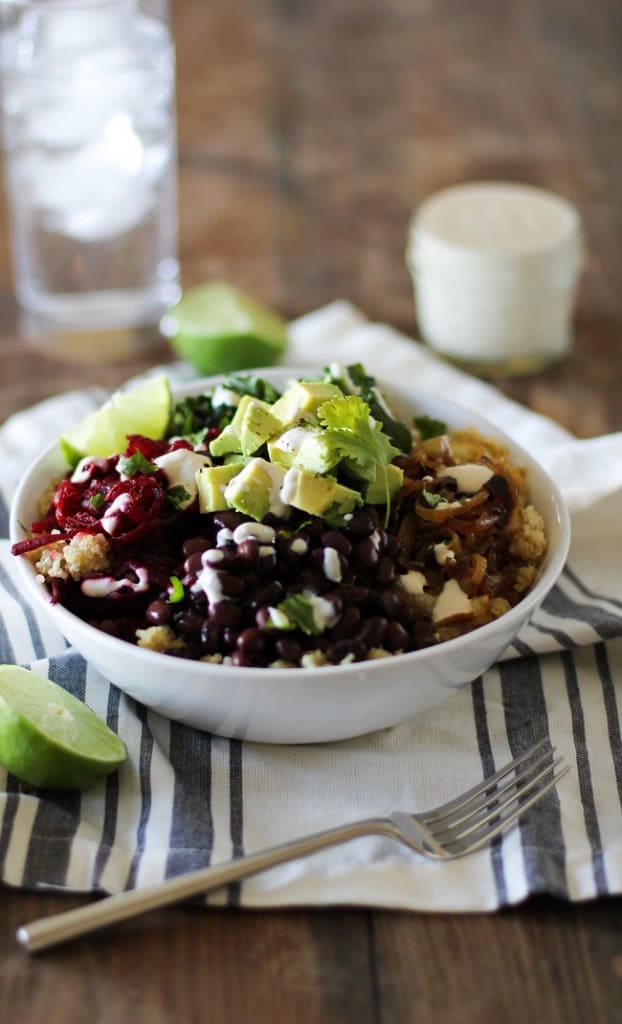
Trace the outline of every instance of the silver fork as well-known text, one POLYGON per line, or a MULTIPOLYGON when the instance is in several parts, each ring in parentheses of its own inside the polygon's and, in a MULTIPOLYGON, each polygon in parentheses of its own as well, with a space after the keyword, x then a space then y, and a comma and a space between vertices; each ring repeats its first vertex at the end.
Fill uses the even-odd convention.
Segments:
POLYGON ((395 811, 387 816, 353 822, 284 843, 234 860, 172 878, 149 888, 127 891, 84 906, 21 926, 17 931, 17 940, 29 952, 34 953, 135 916, 193 897, 256 874, 280 864, 365 835, 381 835, 396 839, 423 856, 438 860, 449 860, 464 856, 481 848, 517 820, 556 785, 569 768, 560 768, 562 757, 554 759, 554 749, 547 740, 541 740, 481 783, 440 807, 418 814, 395 811))

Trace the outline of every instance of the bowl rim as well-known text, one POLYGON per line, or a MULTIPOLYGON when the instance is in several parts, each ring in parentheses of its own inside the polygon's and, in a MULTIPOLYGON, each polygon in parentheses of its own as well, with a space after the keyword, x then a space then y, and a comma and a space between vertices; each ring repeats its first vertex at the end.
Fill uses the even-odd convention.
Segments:
MULTIPOLYGON (((453 417, 472 422, 474 429, 508 446, 513 464, 525 464, 529 477, 537 478, 542 488, 546 487, 558 533, 557 545, 547 552, 540 574, 532 587, 515 606, 498 618, 457 637, 428 647, 383 658, 345 664, 271 669, 264 667, 238 667, 215 662, 181 659, 142 647, 98 630, 61 605, 53 603, 44 583, 38 580, 31 562, 18 555, 16 568, 29 593, 52 615, 60 631, 66 637, 64 623, 72 633, 84 633, 86 638, 95 637, 99 646, 119 655, 140 659, 146 667, 162 666, 164 658, 193 677, 224 674, 230 678, 231 671, 260 681, 269 672, 272 680, 280 679, 285 686, 300 680, 302 670, 306 680, 331 672, 343 677, 366 673, 390 662, 414 671, 440 652, 454 658, 480 638, 494 640, 495 635, 511 634, 506 648, 555 584, 566 562, 571 540, 570 516, 566 503, 555 481, 530 453, 500 428, 488 421, 477 412, 441 394, 392 383, 376 377, 377 385, 399 414, 399 402, 437 404, 447 409, 447 421, 451 432, 453 417), (518 621, 518 628, 511 628, 518 621)), ((27 536, 20 510, 37 474, 58 456, 59 468, 63 461, 57 439, 32 460, 24 472, 10 504, 9 531, 12 545, 27 536)), ((247 372, 269 379, 281 378, 288 381, 318 373, 318 366, 301 365, 253 368, 247 372)), ((171 384, 173 400, 195 394, 221 383, 231 374, 217 374, 171 384)), ((40 491, 59 477, 55 474, 43 481, 40 491)))

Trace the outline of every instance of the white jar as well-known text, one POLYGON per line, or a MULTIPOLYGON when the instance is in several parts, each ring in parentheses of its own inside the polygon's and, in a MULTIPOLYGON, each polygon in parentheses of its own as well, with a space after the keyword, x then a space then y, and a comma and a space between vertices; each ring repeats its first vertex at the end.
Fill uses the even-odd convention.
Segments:
POLYGON ((580 220, 576 209, 560 196, 532 187, 513 183, 468 183, 447 189, 424 201, 411 220, 406 259, 413 279, 418 326, 423 340, 440 353, 454 361, 485 374, 516 374, 533 372, 563 357, 570 345, 573 307, 582 260, 580 220))

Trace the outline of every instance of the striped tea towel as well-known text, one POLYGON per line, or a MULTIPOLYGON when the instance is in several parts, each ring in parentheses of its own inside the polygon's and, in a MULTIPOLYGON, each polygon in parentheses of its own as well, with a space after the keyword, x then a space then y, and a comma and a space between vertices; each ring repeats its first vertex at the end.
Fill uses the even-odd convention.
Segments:
MULTIPOLYGON (((558 480, 572 510, 573 540, 568 567, 539 614, 500 663, 443 704, 396 727, 343 743, 282 747, 223 739, 171 722, 128 699, 82 660, 35 608, 29 607, 16 587, 7 541, 0 542, 0 660, 32 666, 86 701, 123 737, 131 757, 119 773, 85 794, 28 793, 0 768, 0 879, 12 886, 115 892, 241 855, 295 836, 397 808, 416 811, 444 802, 547 734, 572 768, 559 785, 513 830, 488 849, 453 863, 429 862, 383 838, 361 839, 264 874, 207 900, 258 907, 345 903, 440 911, 491 910, 542 892, 574 900, 622 892, 622 746, 620 726, 622 695, 622 434, 579 442, 555 424, 506 399, 493 388, 440 362, 426 349, 383 325, 369 323, 347 303, 337 302, 292 324, 289 360, 295 365, 359 361, 384 380, 416 379, 418 387, 448 395, 481 410, 536 455, 558 480)), ((6 504, 27 460, 54 435, 80 418, 101 395, 81 392, 57 397, 10 419, 0 431, 0 480, 4 501, 0 524, 6 537, 6 504)))

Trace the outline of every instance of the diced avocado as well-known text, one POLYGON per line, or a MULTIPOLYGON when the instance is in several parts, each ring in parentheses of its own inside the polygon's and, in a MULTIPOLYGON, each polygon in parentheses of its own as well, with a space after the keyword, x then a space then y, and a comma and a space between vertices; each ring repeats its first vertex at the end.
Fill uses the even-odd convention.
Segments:
POLYGON ((293 467, 286 472, 281 494, 283 501, 311 515, 322 516, 329 511, 332 516, 345 515, 362 503, 362 497, 358 492, 342 485, 333 477, 320 475, 301 469, 293 467))
POLYGON ((319 406, 329 399, 342 397, 342 391, 337 385, 327 382, 295 381, 287 390, 271 407, 272 415, 280 421, 281 426, 288 426, 302 419, 311 419, 319 406))
MULTIPOLYGON (((384 469, 378 465, 376 472, 376 479, 372 482, 368 483, 363 489, 363 497, 365 502, 369 504, 386 504, 386 489, 384 469)), ((389 497, 391 498, 399 491, 402 486, 404 473, 402 469, 396 465, 390 464, 386 469, 387 476, 386 481, 388 483, 389 497)))
POLYGON ((268 443, 268 454, 271 461, 287 468, 294 467, 302 468, 314 473, 324 474, 334 468, 342 459, 339 453, 326 437, 324 431, 309 424, 291 427, 283 433, 271 439, 268 443))
POLYGON ((237 475, 243 468, 243 463, 237 462, 219 466, 205 467, 198 472, 196 478, 199 501, 199 509, 201 513, 223 510, 228 508, 227 502, 225 498, 225 492, 227 485, 233 477, 237 475))
POLYGON ((286 508, 279 496, 285 473, 284 468, 272 464, 261 458, 253 458, 230 480, 223 495, 228 506, 235 509, 260 522, 269 511, 279 516, 285 513, 286 508))
POLYGON ((274 434, 283 427, 280 421, 272 414, 270 405, 249 395, 243 395, 233 418, 217 437, 210 442, 210 453, 215 456, 221 456, 231 453, 240 453, 246 456, 253 454, 274 434))
POLYGON ((234 464, 241 467, 247 463, 252 456, 244 456, 240 453, 229 453, 223 457, 223 464, 234 464))

